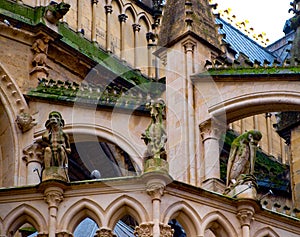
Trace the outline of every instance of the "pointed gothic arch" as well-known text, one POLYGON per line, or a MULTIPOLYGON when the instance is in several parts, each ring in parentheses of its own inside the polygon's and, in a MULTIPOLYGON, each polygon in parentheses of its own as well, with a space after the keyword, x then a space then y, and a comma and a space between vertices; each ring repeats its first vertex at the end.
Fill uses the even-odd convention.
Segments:
POLYGON ((238 237, 237 232, 234 228, 230 221, 221 213, 218 211, 214 211, 216 212, 212 212, 206 215, 203 219, 201 231, 202 231, 200 235, 200 236, 204 236, 204 234, 205 230, 206 230, 212 227, 212 228, 216 228, 220 229, 223 233, 222 237, 238 237), (225 233, 226 235, 226 236, 224 235, 225 233))
POLYGON ((273 229, 269 227, 264 227, 266 228, 263 228, 257 231, 254 235, 254 236, 259 237, 280 237, 273 229))
POLYGON ((5 227, 4 232, 8 237, 10 233, 15 233, 18 229, 20 227, 24 224, 27 223, 31 224, 34 228, 38 230, 38 232, 46 232, 48 231, 44 228, 47 227, 46 221, 44 217, 40 212, 39 210, 27 204, 22 204, 12 210, 4 219, 3 223, 4 229, 5 227))
MULTIPOLYGON (((16 117, 22 113, 28 113, 28 106, 23 95, 18 86, 16 82, 0 62, 0 107, 3 107, 4 113, 6 117, 8 123, 8 127, 7 132, 11 139, 10 143, 9 152, 7 146, 4 146, 3 152, 6 152, 8 157, 15 157, 15 160, 10 160, 9 166, 13 167, 13 169, 6 173, 12 173, 19 174, 20 169, 19 167, 20 163, 17 159, 22 156, 21 151, 19 144, 20 138, 20 131, 16 125, 16 117)), ((5 186, 9 186, 20 185, 19 180, 13 180, 11 179, 10 183, 5 184, 5 186)), ((8 162, 5 163, 8 165, 8 162)), ((8 139, 8 135, 6 138, 8 139)), ((0 158, 1 160, 1 153, 0 158)), ((0 144, 1 147, 1 141, 0 144)), ((3 167, 0 168, 3 169, 3 167)))
POLYGON ((171 205, 162 213, 163 223, 166 224, 172 219, 175 219, 180 222, 181 226, 183 227, 186 232, 187 236, 199 236, 200 231, 199 226, 200 221, 201 223, 201 219, 200 217, 197 213, 190 205, 183 201, 178 201, 180 202, 176 202, 171 205))
POLYGON ((107 213, 106 217, 107 223, 107 227, 113 229, 114 227, 118 221, 120 219, 127 214, 133 217, 138 223, 142 223, 148 221, 149 219, 148 213, 144 207, 139 201, 134 198, 130 197, 126 195, 122 195, 110 203, 110 204, 106 209, 107 213))
POLYGON ((85 198, 81 200, 80 200, 75 203, 74 203, 69 207, 61 218, 61 220, 57 220, 61 223, 62 229, 62 231, 65 231, 73 233, 77 226, 81 221, 87 217, 91 218, 94 221, 99 225, 97 226, 101 226, 104 220, 103 213, 104 212, 101 206, 98 205, 95 201, 85 198))

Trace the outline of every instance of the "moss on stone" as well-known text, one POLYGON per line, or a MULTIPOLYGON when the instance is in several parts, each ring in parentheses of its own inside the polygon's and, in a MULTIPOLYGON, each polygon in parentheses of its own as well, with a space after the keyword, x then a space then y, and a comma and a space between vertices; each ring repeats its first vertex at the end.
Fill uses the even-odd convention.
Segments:
POLYGON ((199 74, 199 76, 231 76, 238 75, 236 76, 243 75, 270 75, 291 74, 299 74, 300 72, 300 67, 294 67, 296 66, 292 67, 260 67, 256 68, 252 67, 240 67, 236 68, 232 67, 228 68, 221 68, 219 69, 215 68, 211 69, 206 72, 199 74))

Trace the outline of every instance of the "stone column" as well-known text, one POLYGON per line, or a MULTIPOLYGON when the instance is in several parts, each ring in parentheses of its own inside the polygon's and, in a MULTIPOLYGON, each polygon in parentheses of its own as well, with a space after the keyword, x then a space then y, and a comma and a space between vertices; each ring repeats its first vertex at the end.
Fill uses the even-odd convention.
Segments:
POLYGON ((42 157, 43 153, 42 152, 42 148, 39 144, 35 143, 23 150, 24 155, 23 159, 26 163, 27 169, 27 185, 31 185, 40 183, 41 181, 41 171, 42 157))
POLYGON ((105 228, 104 227, 100 228, 100 229, 96 231, 95 237, 117 237, 110 228, 105 228))
POLYGON ((111 31, 110 27, 111 29, 110 15, 112 14, 113 10, 111 5, 107 5, 103 8, 105 8, 106 18, 106 50, 109 52, 111 52, 111 31))
POLYGON ((255 219, 253 217, 255 213, 255 210, 253 205, 255 201, 253 202, 246 200, 244 200, 238 203, 238 205, 237 209, 238 209, 237 217, 239 220, 241 225, 242 233, 242 237, 250 237, 250 226, 251 222, 255 219))
POLYGON ((141 25, 137 24, 133 24, 132 27, 133 27, 134 35, 134 68, 138 67, 137 66, 138 54, 137 44, 138 38, 138 32, 140 31, 141 27, 141 25))
POLYGON ((300 138, 300 126, 299 126, 291 130, 291 159, 290 163, 291 175, 291 183, 292 193, 294 205, 295 208, 300 209, 300 152, 299 148, 300 138))
POLYGON ((161 201, 161 197, 163 196, 164 188, 165 190, 165 185, 160 182, 152 182, 147 185, 147 191, 148 195, 150 195, 152 199, 152 219, 154 224, 153 227, 153 237, 160 237, 160 213, 161 205, 160 207, 161 201))
MULTIPOLYGON (((156 38, 154 33, 150 32, 149 32, 147 33, 146 34, 147 45, 148 57, 148 76, 152 76, 151 75, 152 59, 154 47, 156 46, 155 42, 155 38, 156 38)), ((157 79, 159 78, 158 67, 157 57, 155 57, 155 79, 157 79)))
POLYGON ((128 17, 126 14, 121 14, 118 16, 120 23, 120 56, 121 60, 125 60, 124 52, 125 48, 125 27, 124 25, 128 17))
POLYGON ((208 120, 201 124, 200 125, 200 133, 202 138, 203 148, 203 159, 202 163, 204 164, 203 176, 203 187, 209 190, 220 192, 222 192, 224 187, 221 183, 220 178, 220 164, 219 160, 220 156, 219 142, 221 131, 220 127, 212 120, 208 120))
POLYGON ((49 230, 49 236, 47 237, 56 237, 57 214, 59 204, 62 202, 63 198, 63 189, 57 186, 53 186, 51 187, 47 187, 44 192, 45 200, 48 204, 49 216, 49 222, 48 226, 49 230))
POLYGON ((98 0, 92 0, 92 21, 91 34, 91 38, 92 42, 96 42, 97 41, 96 36, 96 16, 97 11, 96 11, 98 0))
POLYGON ((186 76, 185 74, 186 79, 185 83, 186 93, 186 115, 185 113, 186 121, 186 137, 188 142, 187 146, 188 155, 187 157, 190 169, 188 173, 188 179, 189 183, 193 183, 196 184, 194 167, 196 167, 195 162, 195 126, 194 103, 194 90, 192 80, 191 82, 190 77, 194 72, 194 49, 197 43, 190 39, 185 40, 182 45, 184 47, 185 59, 185 66, 186 76))
POLYGON ((83 6, 82 8, 83 1, 81 0, 77 0, 77 32, 81 32, 82 28, 81 29, 82 23, 82 16, 83 8, 82 10, 83 6))

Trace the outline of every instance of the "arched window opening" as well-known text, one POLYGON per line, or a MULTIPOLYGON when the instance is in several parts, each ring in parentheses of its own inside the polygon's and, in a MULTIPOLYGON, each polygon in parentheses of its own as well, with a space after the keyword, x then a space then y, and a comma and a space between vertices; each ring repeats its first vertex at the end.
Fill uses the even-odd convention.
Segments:
POLYGON ((133 162, 128 154, 116 145, 108 142, 100 141, 81 141, 71 143, 71 153, 69 157, 69 177, 71 181, 75 181, 93 179, 106 178, 126 176, 133 176, 137 175, 137 172, 133 162))
POLYGON ((291 204, 293 199, 293 187, 291 186, 293 178, 293 172, 290 168, 290 164, 293 158, 297 162, 294 157, 299 157, 298 153, 298 149, 293 149, 292 145, 295 144, 298 134, 300 118, 300 113, 296 111, 288 111, 284 112, 266 112, 262 114, 257 114, 234 121, 229 124, 226 133, 221 136, 220 143, 221 150, 220 161, 220 175, 222 180, 226 183, 227 165, 232 142, 239 136, 251 130, 257 130, 261 132, 262 137, 258 144, 256 156, 254 175, 256 177, 258 186, 258 197, 263 197, 262 205, 268 209, 273 209, 274 203, 280 203, 281 208, 280 212, 284 213, 288 212, 283 208, 291 208, 291 204), (295 143, 291 142, 292 139, 295 143))
POLYGON ((10 174, 15 172, 14 171, 15 163, 14 158, 15 154, 14 153, 14 149, 12 148, 14 143, 14 139, 12 127, 11 123, 10 123, 8 114, 1 100, 0 101, 0 122, 1 120, 0 127, 0 186, 2 187, 6 187, 13 186, 14 184, 13 175, 10 174))
POLYGON ((136 236, 134 234, 135 227, 139 225, 137 221, 131 216, 129 215, 125 215, 118 221, 114 228, 113 232, 119 237, 132 237, 136 236))
POLYGON ((99 228, 95 221, 94 221, 90 218, 87 217, 79 223, 79 224, 76 228, 74 232, 74 237, 94 237, 96 233, 96 232, 99 228))
POLYGON ((37 236, 38 232, 37 231, 31 224, 27 223, 24 224, 19 228, 18 229, 15 233, 11 233, 10 237, 33 237, 37 236))
POLYGON ((186 233, 184 229, 181 225, 176 219, 171 219, 173 220, 169 221, 168 226, 169 224, 174 231, 173 237, 186 237, 186 233))

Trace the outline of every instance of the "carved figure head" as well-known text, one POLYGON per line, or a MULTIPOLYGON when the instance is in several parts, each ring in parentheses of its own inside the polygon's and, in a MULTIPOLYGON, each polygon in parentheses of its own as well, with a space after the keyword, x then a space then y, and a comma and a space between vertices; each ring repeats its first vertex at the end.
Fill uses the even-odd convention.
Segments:
POLYGON ((70 5, 66 3, 63 2, 59 3, 54 2, 56 1, 51 1, 49 5, 50 6, 47 6, 45 14, 45 17, 50 23, 55 24, 69 11, 70 5))
POLYGON ((146 105, 147 108, 150 109, 150 112, 151 118, 155 121, 159 120, 157 119, 162 119, 163 109, 164 111, 165 105, 165 101, 164 103, 163 99, 159 98, 160 99, 154 100, 156 101, 152 100, 148 103, 146 105))
POLYGON ((251 130, 247 132, 247 136, 250 144, 257 145, 260 140, 261 140, 262 136, 261 132, 260 132, 257 130, 251 130))
POLYGON ((63 127, 64 125, 64 120, 63 120, 61 115, 60 113, 56 111, 51 111, 53 112, 49 113, 48 119, 45 124, 45 127, 48 129, 52 127, 52 126, 59 127, 63 127))

